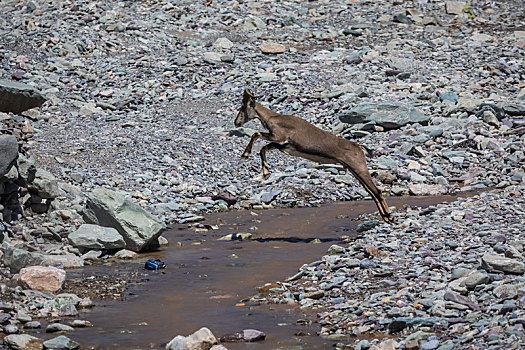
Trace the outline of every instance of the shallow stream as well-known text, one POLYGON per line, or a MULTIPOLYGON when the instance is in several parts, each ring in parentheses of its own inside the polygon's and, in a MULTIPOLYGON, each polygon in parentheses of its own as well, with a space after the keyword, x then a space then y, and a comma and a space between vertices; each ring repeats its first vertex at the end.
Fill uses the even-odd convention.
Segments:
MULTIPOLYGON (((220 226, 215 230, 198 233, 184 225, 178 225, 164 234, 171 244, 159 251, 142 255, 140 259, 130 262, 88 266, 79 270, 68 271, 68 278, 73 278, 139 272, 143 282, 130 284, 123 301, 95 301, 97 306, 90 311, 81 313, 79 318, 91 321, 95 327, 79 329, 67 336, 83 344, 82 348, 111 349, 160 349, 176 335, 188 335, 202 327, 207 327, 218 337, 251 328, 266 332, 267 338, 263 342, 244 344, 224 344, 230 349, 330 349, 335 342, 315 336, 318 326, 315 312, 302 310, 295 305, 260 305, 242 300, 257 294, 259 287, 268 282, 282 281, 296 273, 301 265, 319 259, 331 244, 356 235, 356 217, 364 213, 377 211, 374 203, 369 201, 335 203, 315 208, 273 209, 261 211, 239 211, 209 215, 202 224, 220 226), (144 261, 149 258, 157 258, 166 262, 167 268, 158 272, 143 270, 144 261), (243 241, 221 241, 216 239, 226 234, 252 232, 252 239, 243 241), (299 325, 297 320, 311 320, 311 325, 299 325)), ((399 207, 406 205, 421 207, 454 200, 455 196, 388 198, 389 205, 399 207)))

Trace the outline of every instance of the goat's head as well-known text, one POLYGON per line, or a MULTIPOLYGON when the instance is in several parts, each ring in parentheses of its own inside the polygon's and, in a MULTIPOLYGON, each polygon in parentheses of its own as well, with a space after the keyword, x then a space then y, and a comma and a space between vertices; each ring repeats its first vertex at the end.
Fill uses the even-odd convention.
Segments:
POLYGON ((255 105, 256 103, 254 94, 250 90, 246 88, 243 95, 242 103, 234 123, 238 128, 247 122, 253 119, 257 116, 255 109, 255 105))

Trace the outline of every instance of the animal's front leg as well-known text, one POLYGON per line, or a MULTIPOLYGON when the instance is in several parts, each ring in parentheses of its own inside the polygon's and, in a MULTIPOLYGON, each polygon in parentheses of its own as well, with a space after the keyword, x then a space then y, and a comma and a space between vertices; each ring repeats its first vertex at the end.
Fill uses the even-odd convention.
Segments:
POLYGON ((267 133, 255 132, 252 136, 241 157, 241 159, 247 159, 250 154, 252 150, 252 148, 255 142, 258 138, 261 138, 265 140, 271 141, 270 138, 271 138, 271 134, 267 133))
POLYGON ((266 179, 270 176, 270 173, 268 169, 268 164, 266 158, 266 152, 269 151, 276 149, 281 149, 283 145, 273 142, 270 143, 261 148, 260 154, 262 166, 263 177, 266 179))

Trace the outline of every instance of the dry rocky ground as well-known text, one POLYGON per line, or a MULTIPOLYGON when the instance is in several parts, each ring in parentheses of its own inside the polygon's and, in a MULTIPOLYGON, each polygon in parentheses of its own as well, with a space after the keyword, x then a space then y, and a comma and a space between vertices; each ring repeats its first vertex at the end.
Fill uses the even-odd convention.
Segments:
MULTIPOLYGON (((271 177, 263 181, 256 152, 246 163, 238 159, 256 125, 235 129, 232 123, 245 86, 255 91, 263 105, 282 113, 294 114, 345 138, 356 140, 376 152, 368 161, 371 172, 388 196, 427 195, 483 190, 473 197, 426 209, 396 208, 397 224, 388 225, 363 217, 362 236, 346 245, 334 246, 321 260, 303 266, 298 274, 265 299, 319 309, 320 335, 336 339, 387 333, 393 338, 342 342, 337 347, 361 349, 502 349, 523 347, 525 316, 524 258, 525 128, 525 16, 522 1, 470 1, 397 0, 385 2, 360 0, 310 1, 34 1, 0 0, 0 263, 0 324, 5 346, 15 348, 25 341, 24 329, 38 326, 35 317, 76 316, 78 307, 89 307, 91 299, 60 293, 62 269, 113 258, 132 258, 135 252, 164 242, 161 235, 166 223, 198 223, 204 213, 244 208, 262 209, 271 206, 315 206, 334 200, 360 200, 367 193, 339 166, 315 164, 270 153, 271 177), (126 228, 119 216, 105 217, 122 207, 151 234, 145 238, 126 228), (36 287, 41 275, 55 275, 54 284, 36 287)), ((61 337, 58 344, 73 348, 75 343, 61 337)), ((46 348, 61 346, 47 342, 46 348)))

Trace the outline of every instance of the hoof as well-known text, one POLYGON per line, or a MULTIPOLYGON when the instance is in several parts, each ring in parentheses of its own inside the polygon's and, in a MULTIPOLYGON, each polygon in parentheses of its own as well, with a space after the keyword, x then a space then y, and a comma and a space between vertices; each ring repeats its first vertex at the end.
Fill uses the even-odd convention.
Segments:
POLYGON ((388 215, 390 216, 384 216, 382 217, 385 222, 391 224, 395 223, 396 221, 395 217, 392 215, 388 215))
POLYGON ((249 155, 250 154, 242 154, 240 158, 240 160, 247 160, 249 155))
POLYGON ((263 177, 265 181, 266 180, 270 177, 271 173, 263 173, 263 177))

